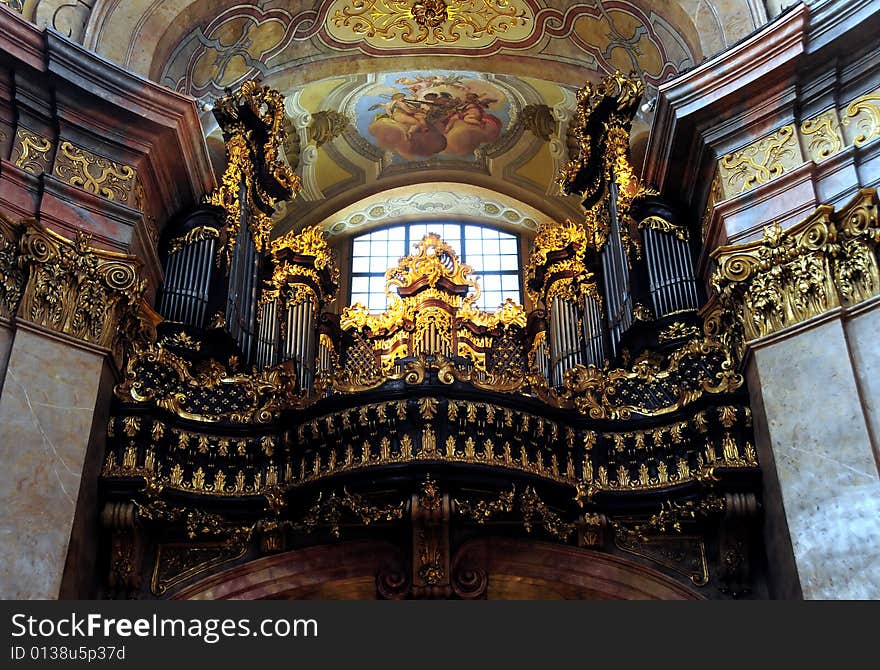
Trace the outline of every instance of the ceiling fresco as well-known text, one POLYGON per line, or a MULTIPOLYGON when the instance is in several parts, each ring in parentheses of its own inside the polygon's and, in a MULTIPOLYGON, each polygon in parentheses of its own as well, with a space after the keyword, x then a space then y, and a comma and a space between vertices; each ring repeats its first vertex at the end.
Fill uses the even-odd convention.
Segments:
MULTIPOLYGON (((208 104, 226 89, 256 77, 286 95, 287 158, 303 178, 303 191, 278 214, 277 231, 333 220, 340 211, 380 193, 417 184, 449 183, 479 187, 499 200, 511 198, 554 220, 581 215, 578 201, 559 194, 553 178, 568 159, 573 141, 567 136, 578 87, 614 71, 634 72, 644 81, 650 98, 662 82, 747 35, 767 19, 759 0, 259 0, 232 2, 205 0, 25 0, 21 10, 26 17, 58 30, 117 63, 208 104)), ((223 166, 223 144, 209 113, 204 115, 207 142, 215 167, 223 166)), ((636 119, 634 138, 643 145, 651 120, 649 111, 636 119)))
POLYGON ((391 153, 393 163, 430 157, 475 160, 475 151, 486 145, 497 142, 510 123, 510 102, 503 90, 478 73, 459 73, 435 71, 428 73, 412 73, 402 72, 383 74, 377 83, 362 91, 355 107, 356 127, 362 136, 369 138, 381 149, 391 153))
MULTIPOLYGON (((723 50, 766 22, 767 16, 763 0, 438 0, 260 0, 233 3, 217 0, 19 0, 14 4, 26 18, 51 27, 120 64, 153 79, 166 79, 194 94, 234 83, 237 79, 259 73, 266 77, 308 63, 330 62, 342 55, 363 64, 372 57, 481 55, 494 57, 494 64, 481 64, 480 70, 504 71, 505 55, 571 66, 562 70, 571 85, 583 82, 578 70, 594 71, 600 74, 615 69, 641 71, 649 87, 683 67, 723 50)), ((335 64, 317 73, 319 79, 330 75, 335 64)), ((457 67, 435 61, 433 67, 457 67)))
MULTIPOLYGON (((545 62, 545 67, 556 67, 564 78, 562 64, 596 74, 596 78, 616 70, 640 72, 649 86, 656 86, 675 73, 695 65, 702 56, 698 36, 686 16, 670 19, 631 0, 567 4, 558 8, 533 0, 437 0, 435 5, 443 10, 435 13, 429 26, 424 3, 407 0, 334 0, 295 12, 293 3, 264 3, 260 5, 236 5, 214 14, 208 22, 179 33, 173 26, 161 38, 156 61, 150 64, 150 76, 173 88, 200 96, 220 93, 225 86, 234 86, 257 74, 267 79, 293 69, 307 57, 312 61, 331 60, 341 53, 378 58, 398 56, 485 56, 511 54, 545 62)), ((129 43, 123 58, 131 62, 134 57, 129 43)))
MULTIPOLYGON (((553 218, 579 216, 578 199, 561 195, 554 183, 555 175, 570 157, 566 132, 576 106, 575 89, 542 80, 468 71, 422 70, 351 75, 316 81, 285 91, 288 139, 285 149, 287 159, 302 177, 303 187, 298 197, 278 212, 278 232, 327 220, 332 214, 377 192, 413 184, 442 182, 473 184, 524 202, 553 218)), ((208 137, 218 169, 222 164, 222 145, 217 128, 208 137)))

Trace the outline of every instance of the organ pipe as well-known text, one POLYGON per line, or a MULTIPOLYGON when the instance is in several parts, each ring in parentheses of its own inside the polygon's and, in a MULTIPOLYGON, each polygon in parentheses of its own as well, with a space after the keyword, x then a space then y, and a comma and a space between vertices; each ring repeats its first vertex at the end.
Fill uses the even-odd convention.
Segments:
POLYGON ((698 305, 698 298, 692 260, 687 242, 673 234, 651 228, 646 226, 644 230, 645 252, 647 259, 649 278, 649 284, 654 310, 658 317, 683 310, 696 309, 698 305))

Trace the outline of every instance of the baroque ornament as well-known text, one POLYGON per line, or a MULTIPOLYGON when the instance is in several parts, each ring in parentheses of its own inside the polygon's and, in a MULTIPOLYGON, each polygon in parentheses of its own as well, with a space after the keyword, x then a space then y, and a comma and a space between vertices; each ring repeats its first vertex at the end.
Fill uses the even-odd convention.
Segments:
POLYGON ((863 189, 853 200, 839 211, 827 205, 821 206, 807 219, 785 231, 777 225, 768 226, 761 241, 717 248, 712 255, 719 267, 712 279, 722 306, 721 332, 733 350, 741 354, 747 341, 768 335, 842 305, 851 306, 880 293, 880 276, 878 272, 877 245, 880 240, 877 193, 875 189, 863 189))
POLYGON ((225 210, 225 223, 218 256, 228 265, 242 221, 246 220, 258 250, 263 251, 267 249, 273 224, 271 216, 279 202, 289 200, 301 187, 300 178, 281 159, 286 136, 283 96, 277 91, 248 80, 237 91, 217 100, 214 106, 214 113, 223 131, 226 147, 226 166, 219 185, 205 199, 205 203, 225 210), (254 122, 259 131, 250 129, 254 122), (242 193, 246 198, 246 202, 241 201, 242 193))
POLYGON ((616 71, 597 84, 588 83, 577 93, 578 107, 573 127, 580 151, 560 172, 556 180, 563 194, 581 194, 586 212, 584 227, 591 239, 590 244, 597 252, 603 249, 610 231, 608 217, 611 210, 612 183, 616 189, 615 209, 619 222, 620 237, 630 266, 642 254, 636 222, 630 214, 631 207, 640 199, 655 192, 641 184, 629 159, 629 132, 632 121, 644 92, 644 83, 633 73, 627 77, 616 71))
POLYGON ((145 283, 137 276, 142 263, 135 257, 89 247, 91 237, 79 231, 73 241, 35 223, 30 221, 21 241, 22 262, 26 263, 30 270, 17 315, 40 325, 117 352, 124 332, 136 322, 145 283))
POLYGON ((520 7, 517 1, 505 0, 350 0, 332 14, 331 21, 336 28, 348 29, 355 35, 386 41, 401 40, 404 44, 451 45, 465 40, 491 43, 496 35, 507 33, 526 26, 529 20, 525 7, 520 7))
POLYGON ((16 166, 32 174, 40 174, 49 168, 50 156, 52 149, 51 141, 24 127, 20 127, 16 133, 16 138, 12 154, 12 159, 16 166))
POLYGON ((775 132, 749 145, 738 151, 724 156, 719 163, 726 196, 730 196, 746 191, 780 176, 802 162, 802 157, 793 125, 786 125, 775 132))
POLYGON ((71 185, 108 199, 128 204, 134 201, 134 192, 137 175, 132 167, 120 164, 76 146, 68 141, 61 141, 53 170, 54 174, 71 185))

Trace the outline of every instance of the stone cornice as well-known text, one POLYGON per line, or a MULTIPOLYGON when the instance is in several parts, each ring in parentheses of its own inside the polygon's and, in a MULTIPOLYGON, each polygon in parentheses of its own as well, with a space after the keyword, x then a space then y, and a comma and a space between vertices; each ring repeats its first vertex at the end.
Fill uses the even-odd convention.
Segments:
MULTIPOLYGON (((755 88, 776 90, 795 71, 795 60, 805 52, 808 11, 806 5, 799 5, 741 43, 662 85, 659 90, 656 114, 647 152, 645 182, 662 189, 666 183, 683 183, 685 166, 672 166, 670 156, 693 154, 682 143, 689 143, 706 125, 731 116, 747 106, 752 106, 755 88)), ((690 165, 691 170, 700 166, 690 165)))
MULTIPOLYGON (((144 203, 160 225, 177 211, 195 203, 216 184, 207 150, 196 101, 192 98, 152 82, 109 61, 51 29, 39 28, 16 14, 3 10, 0 14, 0 66, 17 74, 11 105, 16 112, 38 110, 40 116, 60 137, 47 137, 54 146, 62 140, 72 141, 80 149, 136 169, 140 184, 145 193, 144 203)), ((19 123, 27 124, 25 115, 17 114, 19 123)))
POLYGON ((44 40, 41 30, 37 29, 33 24, 4 6, 0 5, 0 20, 3 24, 3 29, 0 33, 0 62, 9 58, 25 64, 36 70, 45 71, 44 50, 44 40))
MULTIPOLYGON (((879 12, 876 0, 815 0, 809 7, 811 17, 809 35, 809 45, 808 49, 811 54, 816 53, 828 46, 842 33, 861 26, 870 20, 876 20, 879 12)), ((838 48, 842 50, 852 49, 852 44, 843 41, 843 43, 838 42, 838 48)))

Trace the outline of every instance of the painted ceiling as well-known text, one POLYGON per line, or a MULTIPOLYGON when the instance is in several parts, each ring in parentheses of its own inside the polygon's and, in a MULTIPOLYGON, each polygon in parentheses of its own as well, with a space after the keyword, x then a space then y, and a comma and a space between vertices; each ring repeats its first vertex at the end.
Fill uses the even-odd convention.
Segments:
MULTIPOLYGON (((552 183, 558 169, 568 158, 568 128, 577 88, 616 70, 638 73, 651 96, 662 82, 744 37, 767 19, 759 0, 352 0, 262 0, 233 3, 210 0, 25 0, 21 11, 26 17, 54 28, 128 68, 209 104, 223 89, 256 77, 287 95, 288 131, 287 158, 303 176, 304 191, 278 215, 278 232, 323 220, 330 228, 341 210, 374 200, 377 194, 418 184, 471 184, 504 209, 519 203, 552 218, 579 215, 578 201, 560 196, 552 183)), ((206 136, 216 164, 223 164, 219 135, 206 113, 206 136)), ((635 124, 634 137, 642 142, 652 119, 642 114, 635 124)))

